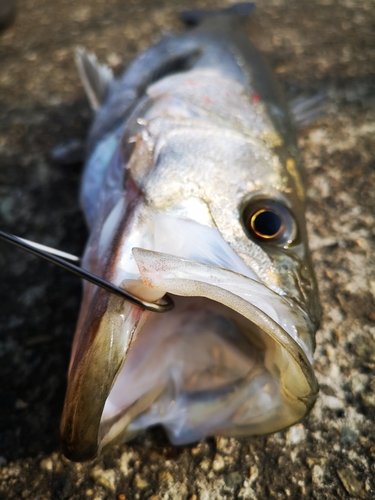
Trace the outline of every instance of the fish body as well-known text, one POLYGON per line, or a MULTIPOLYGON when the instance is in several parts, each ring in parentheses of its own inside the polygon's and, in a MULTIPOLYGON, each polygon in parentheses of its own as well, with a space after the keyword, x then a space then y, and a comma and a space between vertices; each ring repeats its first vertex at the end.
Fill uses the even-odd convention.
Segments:
POLYGON ((301 420, 314 404, 318 389, 311 365, 315 333, 320 317, 318 295, 308 247, 304 215, 305 194, 299 155, 291 119, 281 93, 262 57, 242 33, 238 15, 230 11, 204 20, 199 26, 179 36, 169 35, 140 55, 118 80, 113 78, 110 71, 81 49, 78 54, 78 66, 96 116, 88 138, 88 153, 81 194, 90 235, 83 259, 83 267, 148 301, 158 301, 167 291, 175 300, 175 310, 162 314, 148 312, 87 282, 73 347, 61 429, 64 454, 74 460, 88 460, 112 444, 126 440, 150 426, 162 424, 174 444, 192 443, 208 435, 244 436, 275 432, 301 420))

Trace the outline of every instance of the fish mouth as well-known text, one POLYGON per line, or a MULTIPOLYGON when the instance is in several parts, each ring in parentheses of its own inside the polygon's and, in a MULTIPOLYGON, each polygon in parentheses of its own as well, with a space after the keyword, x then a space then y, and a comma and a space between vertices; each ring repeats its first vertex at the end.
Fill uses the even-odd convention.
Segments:
MULTIPOLYGON (((176 307, 171 317, 161 316, 151 318, 143 328, 144 339, 161 333, 161 360, 154 351, 152 355, 163 367, 159 370, 164 378, 165 391, 144 413, 128 427, 130 432, 161 423, 166 429, 170 440, 175 444, 185 444, 213 434, 248 435, 270 433, 285 427, 298 420, 311 408, 316 391, 315 380, 309 359, 312 350, 298 334, 310 330, 309 320, 300 308, 281 298, 258 281, 230 271, 161 253, 138 249, 132 249, 143 281, 150 288, 174 294, 176 307), (179 357, 175 348, 170 349, 171 360, 167 354, 167 346, 174 338, 180 349, 179 357)), ((130 351, 128 371, 125 364, 125 377, 136 379, 131 364, 137 365, 137 355, 141 353, 142 345, 138 349, 135 341, 133 355, 130 351)), ((112 390, 115 401, 117 387, 121 390, 121 378, 112 390)), ((162 380, 150 367, 149 372, 155 374, 154 385, 162 380)), ((103 417, 107 414, 105 406, 103 417)))
MULTIPOLYGON (((125 347, 123 336, 112 334, 116 329, 112 323, 110 339, 106 331, 104 343, 92 348, 92 344, 81 347, 82 355, 78 354, 79 364, 71 368, 61 427, 64 454, 70 459, 80 461, 90 459, 113 444, 126 440, 148 427, 161 424, 174 444, 183 444, 196 441, 208 435, 247 436, 275 432, 301 420, 315 403, 318 387, 311 365, 312 347, 308 342, 313 328, 305 312, 292 301, 280 296, 256 280, 232 271, 163 253, 133 247, 133 255, 142 280, 136 283, 137 292, 143 298, 156 300, 167 292, 173 295, 176 306, 173 311, 160 315, 143 311, 135 306, 127 305, 128 311, 118 315, 127 318, 131 338, 125 347)), ((110 297, 107 309, 119 307, 118 297, 110 297)), ((123 286, 130 287, 132 282, 124 282, 123 286)))

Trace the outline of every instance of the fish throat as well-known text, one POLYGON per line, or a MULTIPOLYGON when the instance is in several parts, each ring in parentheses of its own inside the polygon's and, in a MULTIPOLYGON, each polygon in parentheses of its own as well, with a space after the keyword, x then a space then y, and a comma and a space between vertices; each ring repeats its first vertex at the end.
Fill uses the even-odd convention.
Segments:
POLYGON ((148 395, 155 398, 147 409, 140 408, 140 412, 129 425, 128 432, 129 436, 148 427, 159 424, 166 428, 170 439, 174 444, 182 444, 198 440, 210 433, 220 433, 237 425, 254 423, 280 404, 279 383, 265 366, 265 344, 262 339, 263 333, 257 326, 226 306, 207 298, 174 296, 175 309, 167 315, 151 315, 137 336, 122 369, 106 402, 103 414, 103 421, 115 419, 117 414, 123 415, 134 406, 135 402, 148 395))

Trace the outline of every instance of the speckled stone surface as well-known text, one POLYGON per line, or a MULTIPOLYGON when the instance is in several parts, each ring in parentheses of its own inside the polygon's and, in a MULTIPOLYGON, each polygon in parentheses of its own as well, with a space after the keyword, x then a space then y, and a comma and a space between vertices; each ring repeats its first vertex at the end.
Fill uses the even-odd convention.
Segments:
MULTIPOLYGON (((374 225, 375 213, 375 2, 371 0, 262 0, 247 26, 249 36, 267 53, 289 96, 322 91, 326 93, 326 115, 299 135, 308 181, 308 224, 324 313, 315 355, 315 369, 322 390, 316 406, 305 422, 277 435, 240 440, 212 438, 190 447, 172 448, 161 430, 154 429, 131 443, 117 447, 91 464, 73 464, 59 453, 58 426, 63 402, 70 347, 80 300, 80 283, 76 278, 1 242, 0 252, 0 497, 6 499, 187 499, 191 500, 242 499, 324 499, 375 499, 375 287, 374 225)), ((166 31, 180 29, 176 13, 188 7, 208 5, 204 1, 122 0, 19 0, 16 22, 0 34, 0 227, 5 230, 79 255, 87 234, 77 201, 81 165, 57 166, 49 157, 50 148, 70 139, 84 139, 91 114, 74 66, 71 49, 81 43, 117 70, 166 31)), ((210 7, 228 5, 223 1, 210 1, 210 7)))

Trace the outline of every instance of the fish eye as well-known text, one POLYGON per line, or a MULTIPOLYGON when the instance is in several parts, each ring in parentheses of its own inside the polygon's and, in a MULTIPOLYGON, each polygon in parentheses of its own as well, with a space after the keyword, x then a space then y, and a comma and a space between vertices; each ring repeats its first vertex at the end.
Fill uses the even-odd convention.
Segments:
POLYGON ((297 225, 294 218, 287 207, 279 202, 272 200, 258 200, 249 203, 244 209, 242 218, 245 230, 248 236, 252 239, 258 242, 280 245, 289 245, 294 242, 297 236, 297 225))

